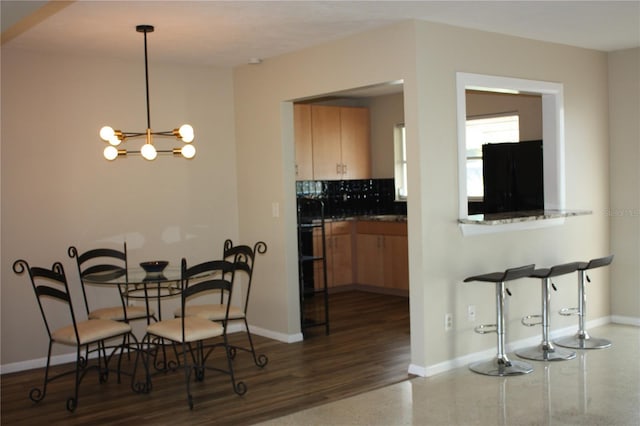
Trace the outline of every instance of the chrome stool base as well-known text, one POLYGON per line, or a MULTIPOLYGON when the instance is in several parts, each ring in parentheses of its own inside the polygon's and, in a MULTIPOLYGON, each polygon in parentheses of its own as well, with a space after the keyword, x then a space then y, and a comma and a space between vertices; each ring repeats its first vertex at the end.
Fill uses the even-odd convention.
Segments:
POLYGON ((506 362, 497 358, 492 360, 474 363, 469 366, 470 370, 480 374, 491 376, 504 376, 521 375, 530 373, 533 371, 533 367, 528 363, 520 361, 513 361, 511 360, 506 362))
POLYGON ((517 356, 530 360, 543 361, 561 361, 573 359, 577 356, 574 351, 570 351, 566 349, 551 347, 545 347, 545 345, 539 345, 536 347, 528 348, 521 350, 515 352, 517 356))
POLYGON ((596 338, 591 337, 587 336, 577 335, 573 336, 559 339, 553 342, 559 346, 568 348, 579 349, 603 349, 608 348, 612 346, 612 342, 606 339, 596 338))

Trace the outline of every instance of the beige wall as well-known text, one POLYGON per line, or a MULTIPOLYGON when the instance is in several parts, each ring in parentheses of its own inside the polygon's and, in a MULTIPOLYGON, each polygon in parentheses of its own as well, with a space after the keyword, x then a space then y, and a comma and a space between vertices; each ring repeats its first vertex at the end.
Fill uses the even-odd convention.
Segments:
MULTIPOLYGON (((99 127, 109 124, 128 131, 144 131, 146 123, 143 65, 110 59, 63 57, 12 51, 2 46, 2 175, 1 354, 2 365, 43 358, 46 354, 46 335, 28 278, 13 274, 12 263, 21 257, 35 265, 50 267, 54 261, 61 260, 77 297, 80 290, 74 263, 66 253, 70 244, 84 250, 100 246, 119 247, 126 239, 131 263, 162 258, 178 268, 182 256, 193 262, 219 255, 225 238, 238 239, 238 218, 234 136, 232 74, 227 70, 150 63, 151 124, 154 130, 168 130, 187 121, 195 127, 197 155, 192 161, 169 157, 160 157, 150 164, 138 156, 108 162, 101 156, 105 145, 98 137, 99 127)), ((76 301, 76 312, 84 312, 79 297, 76 301)), ((113 298, 102 303, 116 302, 114 289, 113 298)))
POLYGON ((371 127, 372 169, 372 178, 394 178, 394 126, 404 122, 404 98, 402 93, 375 97, 368 99, 367 105, 370 111, 371 127))
POLYGON ((519 121, 520 141, 537 140, 542 139, 542 96, 502 94, 489 92, 470 91, 466 90, 466 111, 467 117, 490 114, 519 113, 519 121))
POLYGON ((252 289, 254 323, 270 330, 276 330, 295 339, 300 337, 297 273, 297 256, 295 204, 295 184, 292 109, 290 101, 348 89, 401 79, 410 79, 413 75, 411 64, 411 24, 405 24, 327 44, 292 54, 266 60, 258 66, 246 66, 235 69, 236 131, 238 150, 238 176, 241 237, 249 239, 261 234, 272 245, 263 273, 264 285, 252 289), (273 217, 273 203, 279 206, 279 217, 273 217), (380 62, 381 55, 386 57, 386 61, 380 62))
POLYGON ((612 292, 612 313, 618 321, 630 322, 640 326, 640 48, 609 53, 610 151, 611 189, 610 204, 607 211, 611 216, 611 228, 612 252, 616 254, 611 270, 612 292))
MULTIPOLYGON (((415 21, 386 28, 270 60, 257 67, 244 66, 235 71, 237 139, 240 153, 259 152, 239 157, 247 160, 239 163, 240 225, 242 235, 253 235, 266 225, 264 215, 269 215, 272 202, 282 203, 282 218, 272 218, 270 237, 283 251, 270 257, 269 285, 259 297, 267 303, 255 310, 260 323, 292 333, 297 332, 296 278, 293 181, 294 177, 290 109, 282 104, 289 100, 404 78, 404 109, 409 145, 409 246, 410 254, 412 365, 426 368, 470 353, 495 348, 495 339, 473 333, 472 328, 479 323, 494 321, 493 289, 485 284, 462 284, 465 276, 530 263, 544 266, 609 254, 609 218, 602 213, 608 202, 607 100, 606 55, 598 52, 415 21), (457 224, 457 155, 455 74, 459 71, 499 75, 564 83, 566 144, 567 207, 594 210, 592 215, 570 218, 560 227, 463 238, 457 224), (466 322, 466 305, 476 304, 478 319, 476 324, 466 322), (454 312, 454 331, 445 332, 442 321, 446 312, 454 312), (276 313, 288 312, 286 319, 276 313), (264 162, 266 156, 275 163, 264 162)), ((540 331, 519 326, 520 316, 539 311, 539 281, 524 280, 513 286, 508 311, 508 330, 513 339, 535 337, 540 331)), ((590 315, 595 319, 610 315, 608 270, 594 271, 593 278, 598 284, 591 287, 590 315)), ((559 278, 560 291, 554 297, 554 307, 576 305, 576 276, 559 278)), ((574 326, 575 319, 551 315, 555 328, 574 326)))
MULTIPOLYGON (((32 294, 11 272, 11 263, 20 256, 44 265, 65 257, 67 245, 119 244, 126 236, 134 260, 162 257, 175 262, 183 255, 196 259, 207 258, 229 236, 248 242, 263 239, 270 247, 260 264, 259 280, 253 292, 250 321, 260 333, 285 340, 299 339, 292 100, 395 80, 404 80, 404 112, 409 152, 409 227, 412 366, 426 369, 455 358, 495 348, 495 337, 477 335, 471 330, 479 323, 494 322, 493 288, 483 283, 462 284, 464 277, 527 263, 543 266, 609 254, 609 189, 607 59, 604 53, 422 22, 408 22, 238 68, 232 73, 208 68, 152 66, 152 125, 165 127, 189 119, 196 129, 198 156, 194 162, 165 158, 151 165, 136 157, 110 164, 103 161, 96 129, 108 121, 133 130, 144 124, 144 108, 139 66, 107 61, 2 53, 2 364, 43 357, 45 345, 32 294), (463 238, 457 224, 458 206, 455 72, 461 71, 564 83, 566 147, 565 151, 567 207, 593 210, 593 214, 568 219, 563 226, 463 238), (454 329, 445 333, 442 321, 446 312, 454 312, 454 329), (477 305, 477 323, 466 322, 466 305, 477 305), (37 200, 49 201, 43 210, 36 204, 37 200)), ((539 282, 525 279, 513 284, 507 310, 509 340, 537 337, 540 331, 519 325, 521 315, 538 313, 539 282)), ((604 268, 591 274, 589 318, 605 318, 610 314, 609 269, 604 268)), ((575 326, 575 318, 558 317, 556 308, 577 304, 576 276, 558 278, 559 291, 553 295, 553 328, 575 326)))
MULTIPOLYGON (((494 322, 494 292, 492 286, 482 283, 461 283, 466 276, 532 263, 542 267, 609 254, 608 217, 601 212, 608 202, 607 83, 606 55, 598 52, 421 22, 418 26, 418 74, 425 79, 418 97, 427 105, 420 119, 426 134, 420 140, 422 152, 410 149, 410 159, 419 158, 418 166, 425 175, 421 177, 426 188, 421 207, 409 202, 410 219, 418 214, 426 219, 421 240, 410 239, 410 251, 418 244, 425 246, 425 255, 418 259, 411 253, 412 273, 417 262, 423 270, 416 283, 412 276, 411 290, 420 285, 425 286, 423 304, 428 307, 424 325, 431 343, 424 348, 426 365, 431 365, 481 349, 495 348, 495 339, 473 333, 474 325, 494 322), (564 83, 566 196, 567 209, 592 209, 593 215, 570 218, 562 226, 532 230, 463 237, 456 223, 458 205, 455 75, 458 71, 564 83), (446 333, 442 328, 444 313, 454 312, 454 331, 446 333), (466 309, 470 303, 477 306, 477 322, 467 322, 466 309)), ((520 316, 539 312, 540 288, 538 280, 524 279, 510 286, 513 293, 507 303, 507 332, 511 342, 540 334, 540 330, 520 326, 520 316)), ((554 328, 568 327, 576 322, 575 318, 558 317, 556 308, 576 305, 576 276, 568 276, 557 279, 560 290, 554 294, 551 320, 554 328)), ((594 272, 590 301, 590 318, 609 316, 609 290, 608 269, 594 272)), ((410 184, 416 180, 412 174, 410 184)))

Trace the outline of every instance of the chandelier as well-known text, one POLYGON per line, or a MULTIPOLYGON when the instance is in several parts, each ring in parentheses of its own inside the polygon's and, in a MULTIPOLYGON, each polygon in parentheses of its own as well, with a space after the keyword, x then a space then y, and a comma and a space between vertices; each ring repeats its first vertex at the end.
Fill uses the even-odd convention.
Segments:
POLYGON ((102 127, 99 132, 100 138, 109 144, 104 150, 104 157, 108 160, 114 160, 119 156, 125 156, 129 153, 134 154, 140 154, 147 160, 154 160, 158 153, 170 153, 176 155, 181 155, 185 158, 189 159, 195 157, 195 148, 191 143, 194 138, 194 130, 189 124, 185 124, 170 131, 152 132, 150 122, 149 93, 148 62, 147 61, 147 33, 154 32, 154 27, 150 25, 138 25, 135 30, 144 34, 145 75, 146 89, 147 127, 146 132, 127 132, 119 130, 115 130, 109 126, 102 127), (163 150, 157 150, 153 144, 153 136, 174 137, 185 143, 182 147, 163 150), (130 151, 116 148, 128 139, 145 136, 145 142, 139 151, 130 151))

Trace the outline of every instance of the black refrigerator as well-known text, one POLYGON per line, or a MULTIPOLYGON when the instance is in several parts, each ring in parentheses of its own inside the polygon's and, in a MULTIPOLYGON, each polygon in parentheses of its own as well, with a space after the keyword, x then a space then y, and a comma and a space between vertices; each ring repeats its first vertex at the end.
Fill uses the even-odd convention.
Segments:
POLYGON ((495 213, 529 211, 544 210, 543 140, 535 140, 510 143, 493 143, 482 145, 483 165, 484 195, 483 206, 484 213, 495 213))

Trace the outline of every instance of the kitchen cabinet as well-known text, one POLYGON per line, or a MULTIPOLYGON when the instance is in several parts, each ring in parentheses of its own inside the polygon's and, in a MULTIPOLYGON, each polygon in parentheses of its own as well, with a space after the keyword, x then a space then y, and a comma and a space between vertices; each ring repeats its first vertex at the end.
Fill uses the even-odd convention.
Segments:
POLYGON ((345 107, 303 104, 295 104, 294 109, 294 134, 296 154, 296 180, 321 180, 366 179, 371 178, 371 158, 369 112, 367 108, 355 107, 345 107))
MULTIPOLYGON (((329 288, 353 283, 353 272, 352 239, 353 221, 335 221, 333 222, 328 222, 325 228, 326 272, 326 281, 329 288)), ((314 281, 316 286, 322 285, 324 281, 323 272, 323 268, 317 267, 314 272, 314 281)), ((321 232, 317 231, 314 235, 314 253, 320 253, 322 246, 321 232)))
POLYGON ((341 107, 340 111, 341 149, 342 179, 367 179, 371 178, 371 158, 370 135, 369 110, 367 108, 345 107, 341 107))
POLYGON ((312 136, 311 129, 311 105, 307 104, 294 104, 294 132, 295 154, 295 166, 296 180, 313 180, 312 136))
POLYGON ((407 226, 405 222, 365 221, 358 221, 356 225, 356 280, 358 284, 367 285, 389 289, 409 290, 408 266, 408 253, 407 226))

